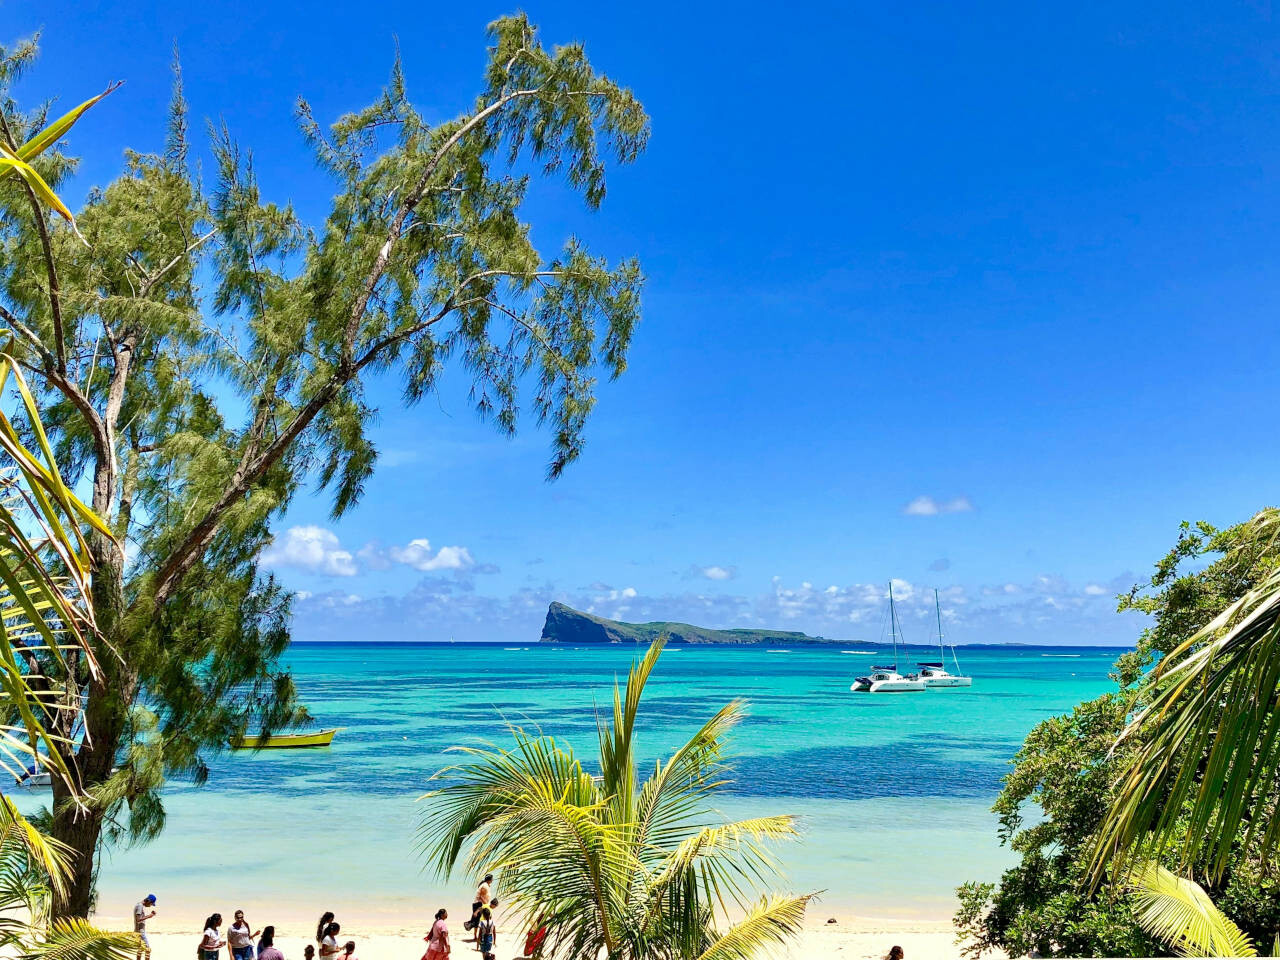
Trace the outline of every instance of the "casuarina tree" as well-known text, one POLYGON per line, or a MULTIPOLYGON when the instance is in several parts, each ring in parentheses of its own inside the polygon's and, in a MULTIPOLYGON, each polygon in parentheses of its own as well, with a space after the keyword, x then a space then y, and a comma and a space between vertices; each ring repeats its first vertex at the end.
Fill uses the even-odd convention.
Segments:
MULTIPOLYGON (((0 322, 14 332, 17 359, 38 391, 43 414, 68 480, 82 479, 113 535, 89 531, 100 670, 75 677, 83 707, 69 750, 92 801, 86 809, 55 787, 53 834, 77 855, 55 907, 60 914, 85 914, 90 908, 96 853, 105 837, 153 835, 164 823, 157 789, 174 772, 203 777, 207 752, 252 724, 273 730, 302 718, 290 678, 276 663, 288 640, 289 596, 256 565, 273 521, 309 479, 329 493, 335 517, 353 508, 375 467, 369 377, 394 378, 411 404, 431 392, 451 365, 469 377, 474 407, 506 433, 515 430, 523 409, 552 433, 551 477, 579 456, 599 377, 620 375, 639 313, 641 277, 637 262, 607 263, 574 237, 550 254, 536 248, 522 210, 533 177, 559 177, 594 208, 604 200, 606 161, 631 162, 645 148, 649 121, 636 97, 593 67, 579 44, 546 49, 525 17, 493 22, 481 88, 473 105, 454 120, 432 124, 410 102, 398 59, 385 89, 370 106, 323 127, 299 101, 300 131, 334 186, 324 222, 304 225, 291 207, 262 197, 250 155, 223 126, 210 130, 212 165, 201 179, 193 171, 180 73, 162 153, 128 153, 122 175, 91 194, 77 218, 83 240, 51 219, 14 177, 0 184, 0 322)), ((12 83, 36 55, 25 43, 0 57, 0 139, 18 145, 44 126, 44 108, 22 112, 11 99, 12 83)), ((73 172, 74 160, 51 148, 31 164, 54 190, 73 172)))

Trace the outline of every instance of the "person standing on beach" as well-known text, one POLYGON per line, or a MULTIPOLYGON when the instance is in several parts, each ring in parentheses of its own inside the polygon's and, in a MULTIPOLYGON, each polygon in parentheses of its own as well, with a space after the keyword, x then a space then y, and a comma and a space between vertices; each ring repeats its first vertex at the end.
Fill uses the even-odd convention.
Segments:
POLYGON ((274 937, 275 929, 273 925, 269 925, 263 928, 257 951, 257 960, 285 960, 283 953, 274 944, 274 937))
POLYGON ((446 921, 448 915, 446 909, 442 908, 436 912, 431 929, 426 937, 427 947, 421 960, 443 960, 450 955, 451 949, 446 921))
POLYGON ((204 931, 199 950, 201 960, 219 960, 219 954, 222 947, 226 945, 226 941, 220 937, 219 928, 222 922, 221 914, 215 913, 207 918, 204 931))
POLYGON ((337 941, 337 936, 340 932, 341 928, 337 922, 330 922, 324 929, 321 941, 319 954, 320 960, 338 960, 339 955, 343 952, 337 941))
POLYGON ((138 935, 139 943, 137 960, 149 960, 151 953, 150 945, 146 930, 146 921, 156 916, 155 905, 157 901, 155 894, 149 894, 133 908, 134 924, 134 931, 138 935))
MULTIPOLYGON (((479 922, 481 909, 489 905, 491 894, 491 886, 494 876, 490 873, 485 875, 477 890, 472 907, 472 915, 469 921, 464 922, 463 926, 465 930, 474 931, 479 922)), ((475 942, 477 938, 473 937, 471 942, 475 942)))
POLYGON ((253 941, 262 931, 252 932, 242 910, 237 910, 234 915, 234 923, 229 927, 227 937, 229 954, 233 960, 254 960, 254 948, 253 941))
POLYGON ((326 911, 322 915, 317 925, 315 940, 317 945, 321 943, 325 934, 325 929, 335 918, 334 912, 326 911))
POLYGON ((497 931, 491 908, 487 905, 481 908, 480 917, 476 930, 477 949, 481 952, 484 960, 494 960, 497 931))

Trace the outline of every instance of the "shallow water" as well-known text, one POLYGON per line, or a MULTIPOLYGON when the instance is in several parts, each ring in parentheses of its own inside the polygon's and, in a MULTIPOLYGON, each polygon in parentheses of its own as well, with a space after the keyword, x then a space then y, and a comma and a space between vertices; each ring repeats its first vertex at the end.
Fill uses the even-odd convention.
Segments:
MULTIPOLYGON (((319 725, 344 727, 330 749, 225 754, 215 759, 205 788, 175 783, 167 789, 168 829, 153 845, 112 853, 101 866, 103 912, 120 913, 145 892, 157 892, 172 911, 270 902, 287 915, 310 915, 332 902, 360 901, 363 920, 393 925, 445 905, 461 910, 470 897, 470 878, 441 879, 423 868, 414 836, 429 775, 450 761, 449 745, 506 740, 504 719, 566 738, 588 761, 595 751, 595 704, 608 705, 613 681, 640 652, 631 647, 571 648, 508 644, 294 644, 286 659, 319 725)), ((639 752, 650 760, 677 745, 729 698, 746 698, 751 714, 734 737, 735 779, 718 804, 731 817, 790 811, 803 817, 804 839, 782 849, 792 889, 825 889, 824 904, 861 915, 932 918, 951 914, 954 886, 968 879, 995 879, 1010 858, 998 845, 991 805, 1010 759, 1033 724, 1112 687, 1106 675, 1118 651, 1093 648, 961 648, 961 662, 976 684, 968 689, 874 696, 849 693, 849 682, 885 655, 848 655, 833 647, 796 647, 786 654, 751 648, 685 647, 663 654, 640 714, 639 752)), ((932 658, 929 650, 915 649, 900 662, 932 658)))

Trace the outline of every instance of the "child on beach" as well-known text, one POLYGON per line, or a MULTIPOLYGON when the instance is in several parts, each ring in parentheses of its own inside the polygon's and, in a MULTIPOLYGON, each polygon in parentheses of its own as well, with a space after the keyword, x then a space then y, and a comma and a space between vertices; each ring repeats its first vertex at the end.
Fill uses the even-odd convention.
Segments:
POLYGON ((304 948, 304 955, 303 953, 304 960, 314 960, 315 956, 315 946, 311 944, 307 944, 304 948))
POLYGON ((492 910, 488 905, 480 910, 480 919, 476 928, 477 949, 481 952, 484 960, 495 960, 494 949, 496 945, 496 925, 493 919, 492 910))
POLYGON ((342 960, 358 960, 355 954, 356 945, 354 941, 347 941, 343 947, 344 952, 342 960))

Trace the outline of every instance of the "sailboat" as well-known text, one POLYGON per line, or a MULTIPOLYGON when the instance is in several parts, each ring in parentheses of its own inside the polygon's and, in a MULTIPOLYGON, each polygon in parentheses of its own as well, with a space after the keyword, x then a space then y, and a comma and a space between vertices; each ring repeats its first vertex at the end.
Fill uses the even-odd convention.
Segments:
POLYGON ((889 585, 889 618, 894 654, 894 663, 886 666, 873 665, 871 674, 864 677, 858 677, 850 687, 850 691, 875 693, 884 692, 923 692, 926 688, 925 682, 917 677, 905 677, 897 672, 898 649, 897 644, 899 628, 894 601, 891 581, 889 585))
POLYGON ((957 674, 952 674, 945 669, 945 657, 938 591, 935 588, 935 606, 938 626, 939 662, 921 662, 916 664, 921 668, 916 676, 928 687, 968 687, 972 685, 972 677, 961 675, 954 644, 951 648, 957 674))

